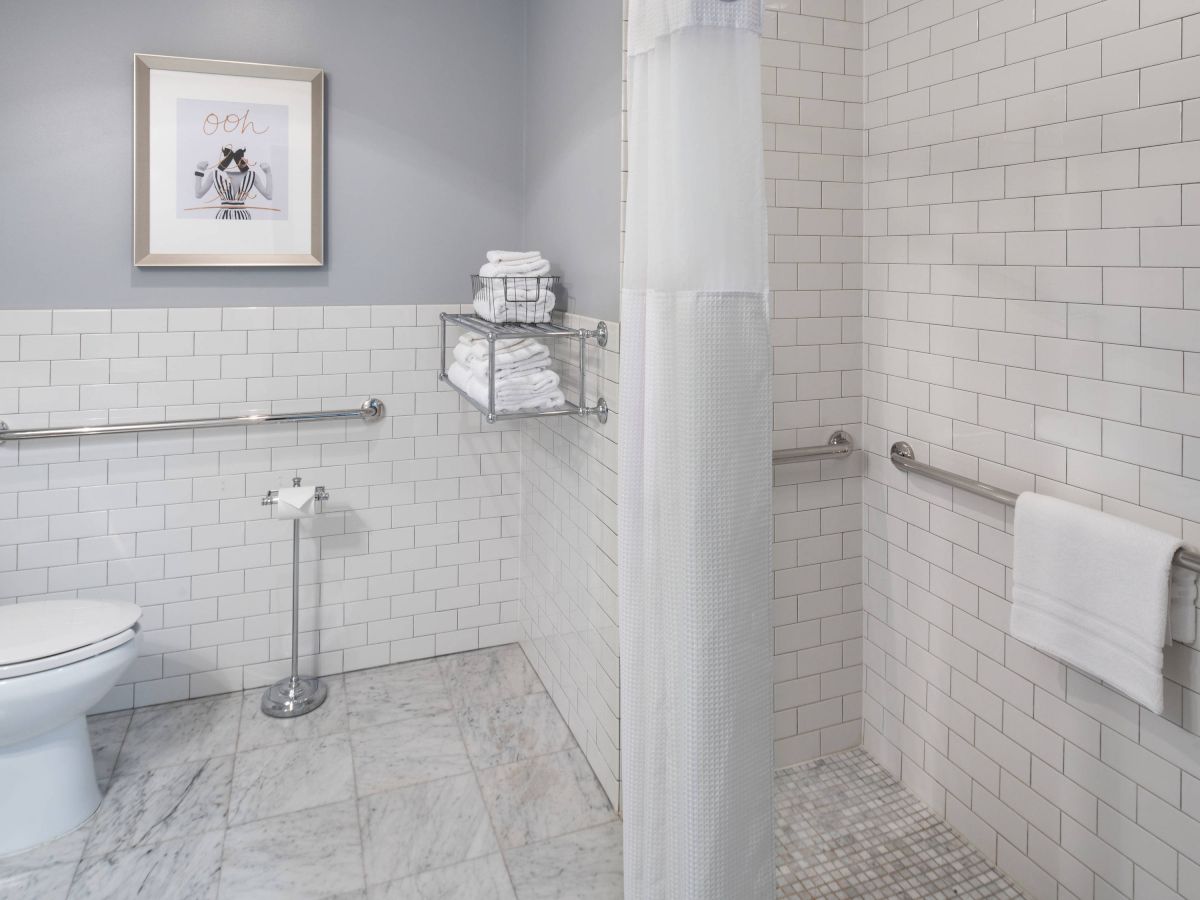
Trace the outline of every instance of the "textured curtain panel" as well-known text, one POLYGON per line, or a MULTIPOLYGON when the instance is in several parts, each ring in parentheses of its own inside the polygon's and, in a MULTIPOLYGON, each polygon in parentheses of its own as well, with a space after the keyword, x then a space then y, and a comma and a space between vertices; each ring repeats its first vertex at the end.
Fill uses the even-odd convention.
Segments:
POLYGON ((769 590, 771 537, 770 374, 760 81, 760 0, 630 0, 629 173, 622 314, 620 473, 621 770, 625 829, 625 897, 634 900, 754 900, 773 897, 772 737, 769 590))

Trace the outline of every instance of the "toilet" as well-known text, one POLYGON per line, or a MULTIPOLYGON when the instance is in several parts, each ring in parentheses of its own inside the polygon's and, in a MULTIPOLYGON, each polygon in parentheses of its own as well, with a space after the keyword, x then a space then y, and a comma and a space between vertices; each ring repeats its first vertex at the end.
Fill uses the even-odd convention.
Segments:
POLYGON ((140 608, 134 603, 103 600, 65 599, 23 602, 0 607, 0 856, 21 851, 70 831, 92 816, 100 800, 85 714, 106 695, 136 658, 140 608))

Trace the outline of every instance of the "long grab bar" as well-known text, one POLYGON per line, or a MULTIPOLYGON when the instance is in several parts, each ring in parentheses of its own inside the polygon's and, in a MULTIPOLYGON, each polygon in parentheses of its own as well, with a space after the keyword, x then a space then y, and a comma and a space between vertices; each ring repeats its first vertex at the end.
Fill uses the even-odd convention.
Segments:
POLYGON ((853 440, 850 434, 842 429, 833 433, 826 444, 822 445, 779 450, 773 451, 773 464, 779 464, 835 458, 847 456, 854 450, 853 440))
POLYGON ((0 442, 18 440, 164 431, 168 430, 257 425, 275 423, 301 422, 345 418, 358 418, 362 420, 377 420, 385 414, 384 404, 379 399, 369 398, 358 409, 350 409, 274 414, 270 413, 218 418, 205 418, 156 422, 127 423, 18 430, 9 430, 5 423, 0 422, 0 442))
MULTIPOLYGON (((1018 494, 916 460, 912 445, 902 441, 893 444, 890 449, 890 458, 895 466, 904 471, 922 475, 952 486, 1015 508, 1018 494)), ((1181 549, 1176 553, 1174 561, 1177 566, 1192 571, 1200 573, 1200 553, 1185 549, 1181 549)))

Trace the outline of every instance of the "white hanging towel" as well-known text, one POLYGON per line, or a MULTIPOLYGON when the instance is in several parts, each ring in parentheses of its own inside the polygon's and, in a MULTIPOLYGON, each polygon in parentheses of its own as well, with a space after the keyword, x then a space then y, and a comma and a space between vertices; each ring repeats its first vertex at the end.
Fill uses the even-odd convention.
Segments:
POLYGON ((1170 602, 1170 636, 1173 642, 1192 644, 1197 640, 1197 625, 1198 577, 1197 573, 1176 566, 1172 571, 1170 602))
POLYGON ((1027 492, 1018 497, 1015 518, 1012 635, 1088 673, 1159 714, 1163 713, 1163 647, 1170 639, 1168 615, 1173 556, 1182 544, 1177 538, 1146 526, 1045 495, 1027 492))
POLYGON ((276 514, 278 518, 289 519, 305 518, 315 514, 315 487, 294 487, 281 489, 278 493, 276 505, 276 514))

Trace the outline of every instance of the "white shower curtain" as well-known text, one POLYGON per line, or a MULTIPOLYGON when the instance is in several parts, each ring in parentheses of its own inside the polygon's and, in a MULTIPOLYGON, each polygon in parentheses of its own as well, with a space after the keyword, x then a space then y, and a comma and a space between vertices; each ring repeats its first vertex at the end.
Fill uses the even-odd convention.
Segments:
POLYGON ((771 537, 770 386, 760 67, 761 0, 629 0, 629 172, 622 310, 619 534, 621 682, 621 758, 626 900, 758 900, 773 897, 772 727, 769 595, 771 537))

